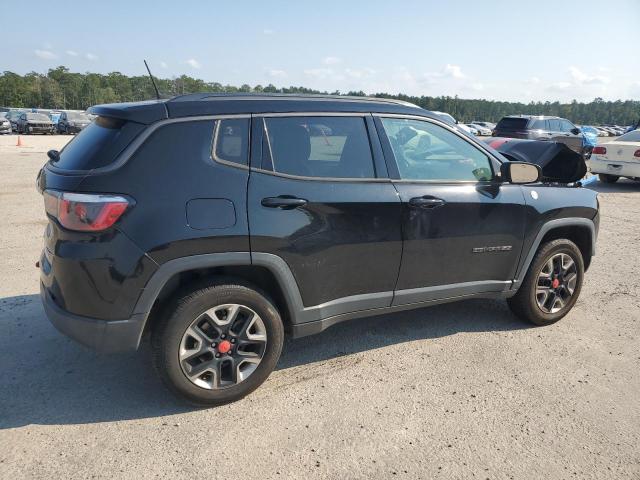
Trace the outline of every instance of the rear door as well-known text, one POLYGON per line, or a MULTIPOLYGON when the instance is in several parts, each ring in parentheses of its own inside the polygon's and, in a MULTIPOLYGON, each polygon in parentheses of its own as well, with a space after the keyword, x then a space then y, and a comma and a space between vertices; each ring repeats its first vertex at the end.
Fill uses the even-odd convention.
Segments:
POLYGON ((252 254, 267 253, 276 255, 285 261, 294 276, 306 308, 317 311, 322 307, 324 316, 390 305, 400 263, 402 245, 400 220, 402 207, 395 188, 387 178, 386 167, 371 115, 365 114, 325 114, 309 113, 301 115, 292 114, 254 116, 252 142, 252 160, 248 194, 248 209, 252 254))
POLYGON ((402 117, 378 117, 376 121, 391 176, 403 203, 402 221, 404 245, 402 262, 393 305, 404 304, 485 292, 498 292, 510 287, 521 251, 524 231, 524 200, 521 186, 500 183, 495 174, 498 163, 483 149, 445 125, 431 120, 402 117))

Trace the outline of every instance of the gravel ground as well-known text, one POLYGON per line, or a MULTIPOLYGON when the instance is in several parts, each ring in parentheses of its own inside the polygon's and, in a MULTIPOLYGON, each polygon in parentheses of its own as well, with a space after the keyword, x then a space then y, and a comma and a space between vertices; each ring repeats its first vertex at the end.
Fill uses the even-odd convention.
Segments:
POLYGON ((58 334, 45 318, 38 298, 38 273, 34 265, 38 257, 45 220, 41 198, 34 190, 34 180, 49 148, 61 146, 66 137, 23 137, 27 146, 15 148, 16 136, 0 138, 0 353, 0 478, 241 478, 249 475, 264 478, 630 478, 640 479, 640 383, 639 379, 640 273, 640 184, 624 181, 613 185, 591 184, 601 192, 602 218, 598 249, 578 304, 564 320, 553 326, 535 329, 513 317, 502 301, 471 301, 340 324, 317 336, 287 342, 278 369, 261 388, 242 402, 202 411, 183 406, 162 387, 151 368, 147 346, 136 354, 100 357, 58 334))

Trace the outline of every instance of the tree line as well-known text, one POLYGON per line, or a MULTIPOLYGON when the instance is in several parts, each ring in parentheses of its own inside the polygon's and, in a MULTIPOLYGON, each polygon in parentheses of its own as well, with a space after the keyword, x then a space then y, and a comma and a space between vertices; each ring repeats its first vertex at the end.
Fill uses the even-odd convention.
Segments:
MULTIPOLYGON (((128 76, 116 71, 107 74, 70 72, 67 67, 59 66, 44 74, 33 72, 21 75, 6 70, 0 76, 0 106, 24 108, 70 109, 83 110, 94 104, 136 101, 155 98, 155 92, 148 76, 128 76)), ((539 102, 523 103, 461 98, 446 96, 435 97, 398 94, 377 93, 372 96, 399 99, 416 104, 426 109, 448 112, 462 122, 470 122, 474 120, 497 122, 503 115, 520 114, 551 115, 563 117, 579 124, 614 124, 625 125, 637 123, 640 117, 640 101, 630 100, 605 101, 599 97, 588 103, 582 103, 575 100, 570 103, 550 102, 539 102)), ((155 79, 161 93, 166 96, 197 92, 296 93, 325 93, 364 96, 362 91, 339 92, 325 92, 302 87, 290 87, 278 88, 271 84, 266 86, 245 84, 240 86, 224 85, 217 82, 209 82, 183 75, 172 79, 155 79)))

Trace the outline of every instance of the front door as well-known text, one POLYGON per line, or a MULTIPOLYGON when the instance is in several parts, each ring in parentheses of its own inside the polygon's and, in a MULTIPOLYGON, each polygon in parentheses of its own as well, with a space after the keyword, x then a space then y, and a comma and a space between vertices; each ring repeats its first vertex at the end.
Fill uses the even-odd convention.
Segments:
POLYGON ((369 131, 375 129, 370 115, 336 115, 317 114, 306 116, 254 116, 254 135, 248 197, 249 219, 252 255, 259 252, 277 255, 285 261, 295 278, 305 309, 327 316, 390 305, 399 268, 402 246, 400 219, 401 204, 393 185, 386 178, 386 168, 378 142, 371 145, 369 131))
POLYGON ((521 186, 500 183, 495 174, 497 163, 487 152, 450 128, 433 121, 404 118, 380 118, 376 119, 382 139, 389 168, 403 205, 402 221, 404 245, 402 262, 394 300, 396 305, 454 297, 478 293, 503 291, 511 285, 521 251, 524 231, 524 201, 521 186))

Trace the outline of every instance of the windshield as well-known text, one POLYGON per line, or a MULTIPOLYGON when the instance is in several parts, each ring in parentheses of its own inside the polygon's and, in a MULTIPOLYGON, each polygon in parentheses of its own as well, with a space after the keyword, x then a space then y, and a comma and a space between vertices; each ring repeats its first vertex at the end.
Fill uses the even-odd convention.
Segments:
POLYGON ((615 140, 613 141, 624 142, 640 142, 640 130, 636 130, 629 132, 621 136, 615 140))
POLYGON ((89 117, 85 113, 75 112, 67 112, 67 116, 69 120, 74 121, 84 121, 88 122, 90 121, 89 117))
POLYGON ((44 114, 38 113, 27 113, 26 116, 27 120, 34 121, 43 121, 45 122, 50 120, 48 116, 44 114))

